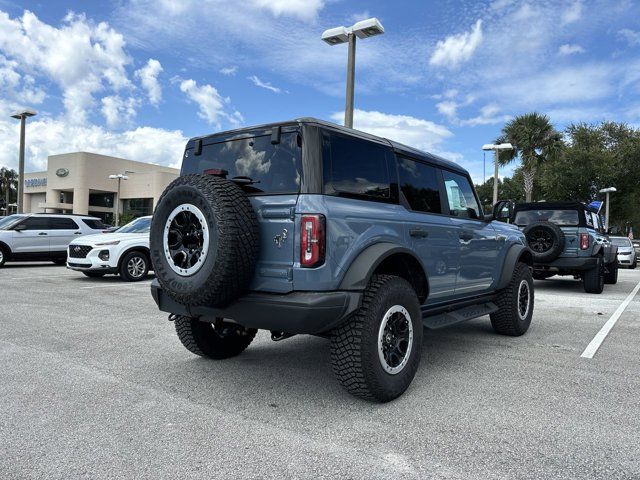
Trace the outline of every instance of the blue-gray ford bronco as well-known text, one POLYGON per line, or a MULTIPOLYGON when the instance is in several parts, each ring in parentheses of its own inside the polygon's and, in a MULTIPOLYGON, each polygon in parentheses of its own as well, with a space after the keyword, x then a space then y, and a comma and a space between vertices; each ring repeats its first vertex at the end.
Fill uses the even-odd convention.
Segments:
MULTIPOLYGON (((170 313, 181 343, 194 354, 219 360, 238 355, 252 342, 258 329, 270 330, 272 339, 278 341, 300 333, 329 338, 332 368, 341 383, 350 393, 373 401, 389 401, 401 395, 409 387, 418 367, 422 351, 423 327, 439 328, 489 314, 495 332, 516 337, 527 332, 535 306, 531 271, 532 255, 519 229, 483 213, 468 172, 457 164, 386 139, 310 118, 195 137, 186 144, 180 177, 167 186, 153 215, 150 240, 152 264, 157 277, 150 288, 160 310, 170 313)), ((495 216, 510 210, 497 205, 495 216)))

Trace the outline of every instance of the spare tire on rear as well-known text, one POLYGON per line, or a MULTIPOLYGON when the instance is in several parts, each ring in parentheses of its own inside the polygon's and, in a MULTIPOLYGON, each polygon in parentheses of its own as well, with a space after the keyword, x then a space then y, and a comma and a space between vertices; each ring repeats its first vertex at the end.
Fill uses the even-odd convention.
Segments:
POLYGON ((259 238, 257 217, 247 197, 240 187, 233 182, 222 178, 208 175, 186 175, 175 180, 164 191, 154 212, 150 232, 150 248, 153 270, 163 290, 176 302, 187 305, 204 305, 222 307, 238 297, 248 286, 253 276, 258 256, 259 238))
POLYGON ((531 224, 526 227, 523 232, 527 240, 528 245, 532 252, 534 262, 539 263, 549 262, 556 259, 563 251, 565 246, 565 236, 561 229, 554 223, 544 221, 540 221, 531 224))

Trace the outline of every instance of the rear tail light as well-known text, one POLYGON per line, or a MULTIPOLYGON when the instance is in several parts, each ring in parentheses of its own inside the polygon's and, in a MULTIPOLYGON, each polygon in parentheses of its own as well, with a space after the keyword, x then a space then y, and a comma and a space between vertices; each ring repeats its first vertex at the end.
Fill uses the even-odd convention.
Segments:
POLYGON ((300 260, 301 266, 307 268, 316 267, 323 264, 325 259, 326 234, 325 231, 325 219, 324 215, 316 214, 311 215, 303 215, 301 218, 301 243, 300 260))
POLYGON ((580 236, 580 248, 581 250, 585 250, 589 248, 590 239, 589 238, 589 234, 587 233, 581 233, 580 236))

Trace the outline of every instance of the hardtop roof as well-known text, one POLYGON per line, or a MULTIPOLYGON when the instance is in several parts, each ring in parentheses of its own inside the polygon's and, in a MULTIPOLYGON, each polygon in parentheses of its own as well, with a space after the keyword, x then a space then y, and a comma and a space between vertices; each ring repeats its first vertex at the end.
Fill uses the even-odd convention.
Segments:
POLYGON ((285 127, 306 124, 316 125, 348 135, 367 140, 375 141, 386 144, 398 152, 448 169, 457 171, 466 175, 468 173, 466 169, 460 165, 454 162, 434 154, 422 151, 417 149, 389 139, 312 117, 302 117, 297 119, 239 128, 191 138, 188 142, 186 148, 193 148, 196 140, 200 140, 212 139, 215 137, 228 137, 268 130, 278 126, 285 127))
POLYGON ((547 210, 562 209, 583 209, 594 213, 598 213, 597 209, 581 202, 571 201, 553 201, 549 202, 545 201, 540 202, 518 203, 515 206, 515 210, 539 210, 543 209, 547 210))

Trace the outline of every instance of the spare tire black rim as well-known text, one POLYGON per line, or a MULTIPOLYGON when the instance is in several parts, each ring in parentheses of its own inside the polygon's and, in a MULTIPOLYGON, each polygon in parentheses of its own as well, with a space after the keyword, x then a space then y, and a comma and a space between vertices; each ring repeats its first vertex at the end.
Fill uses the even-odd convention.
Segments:
POLYGON ((540 228, 529 232, 528 236, 528 240, 529 246, 534 252, 539 253, 543 253, 549 251, 552 247, 554 243, 553 235, 545 229, 540 228))
POLYGON ((202 266, 206 259, 209 243, 209 230, 205 217, 199 208, 191 204, 181 204, 174 209, 168 217, 165 225, 163 239, 163 248, 168 264, 173 271, 182 276, 190 276, 196 273, 202 266))
POLYGON ((378 338, 378 353, 380 362, 384 370, 388 373, 394 375, 403 370, 409 359, 412 347, 413 339, 413 327, 410 314, 405 308, 400 305, 395 305, 388 309, 384 316, 380 326, 378 338))

